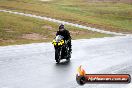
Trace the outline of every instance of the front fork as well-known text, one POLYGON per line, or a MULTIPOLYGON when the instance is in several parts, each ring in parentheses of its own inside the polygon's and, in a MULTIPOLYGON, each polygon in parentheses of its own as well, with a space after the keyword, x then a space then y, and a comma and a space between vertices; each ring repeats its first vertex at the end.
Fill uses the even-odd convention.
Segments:
POLYGON ((57 59, 61 59, 61 49, 62 51, 61 47, 54 47, 55 49, 55 57, 56 61, 57 59))

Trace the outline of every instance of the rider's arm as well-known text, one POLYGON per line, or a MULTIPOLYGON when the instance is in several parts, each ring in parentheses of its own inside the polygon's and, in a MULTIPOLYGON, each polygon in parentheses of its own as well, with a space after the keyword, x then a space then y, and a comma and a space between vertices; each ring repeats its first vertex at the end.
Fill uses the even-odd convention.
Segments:
POLYGON ((59 35, 61 34, 59 33, 61 32, 57 31, 56 36, 59 35))
POLYGON ((66 34, 67 32, 67 38, 70 39, 71 39, 70 32, 67 30, 66 34))

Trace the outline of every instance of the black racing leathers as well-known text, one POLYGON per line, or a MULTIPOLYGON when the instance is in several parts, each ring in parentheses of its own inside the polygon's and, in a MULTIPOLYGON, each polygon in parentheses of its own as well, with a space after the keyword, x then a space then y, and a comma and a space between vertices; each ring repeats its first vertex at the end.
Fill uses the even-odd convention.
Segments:
POLYGON ((65 38, 63 39, 70 42, 67 43, 69 48, 69 52, 71 52, 72 51, 71 46, 71 39, 70 32, 69 31, 65 29, 66 30, 61 31, 57 31, 56 36, 59 35, 63 36, 65 38))

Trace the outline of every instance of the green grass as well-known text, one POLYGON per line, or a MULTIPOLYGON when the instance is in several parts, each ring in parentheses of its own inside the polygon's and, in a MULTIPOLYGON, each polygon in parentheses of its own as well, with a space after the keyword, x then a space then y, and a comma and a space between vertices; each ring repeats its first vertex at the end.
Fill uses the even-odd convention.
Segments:
POLYGON ((83 24, 84 25, 91 26, 96 28, 100 28, 106 30, 115 31, 117 32, 132 33, 132 4, 124 3, 101 2, 89 3, 85 1, 87 0, 55 0, 48 2, 42 2, 39 0, 1 0, 0 3, 0 9, 6 9, 18 11, 23 12, 30 13, 43 16, 51 17, 75 23, 83 24))
MULTIPOLYGON (((0 46, 8 45, 21 44, 33 43, 40 42, 51 42, 52 40, 55 36, 57 29, 58 31, 58 26, 59 24, 54 23, 38 19, 30 17, 28 17, 17 15, 1 12, 0 15, 0 46), (36 37, 36 35, 32 35, 33 36, 32 38, 28 38, 32 36, 22 37, 28 34, 34 34, 34 33, 38 35, 41 35, 42 37, 43 38, 39 37, 36 39, 35 40, 34 36, 36 37)), ((66 24, 66 27, 70 32, 73 39, 91 38, 100 37, 110 36, 112 35, 100 34, 102 33, 92 32, 87 30, 81 29, 75 27, 67 26, 66 24)))

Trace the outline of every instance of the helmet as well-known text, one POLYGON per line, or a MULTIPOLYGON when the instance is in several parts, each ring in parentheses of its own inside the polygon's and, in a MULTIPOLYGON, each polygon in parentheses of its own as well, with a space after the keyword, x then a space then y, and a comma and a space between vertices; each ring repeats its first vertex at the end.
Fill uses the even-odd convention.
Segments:
POLYGON ((59 26, 59 30, 62 29, 64 29, 64 24, 60 24, 59 26))

